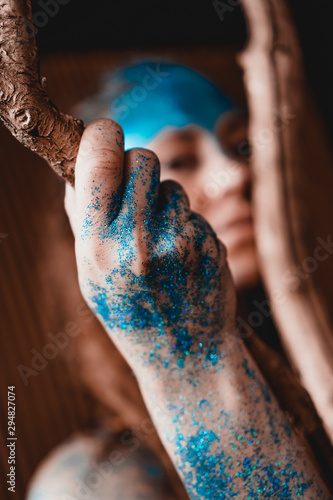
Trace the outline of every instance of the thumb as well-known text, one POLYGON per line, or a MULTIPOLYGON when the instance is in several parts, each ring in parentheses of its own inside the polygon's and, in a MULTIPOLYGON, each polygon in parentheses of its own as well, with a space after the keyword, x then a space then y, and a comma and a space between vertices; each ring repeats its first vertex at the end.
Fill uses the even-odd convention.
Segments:
POLYGON ((75 170, 75 181, 77 224, 77 236, 83 242, 88 239, 90 248, 93 239, 98 243, 107 235, 109 226, 117 214, 120 205, 124 158, 123 133, 121 127, 114 121, 107 119, 103 119, 94 122, 87 126, 82 137, 79 149, 75 170))
POLYGON ((76 229, 77 225, 76 218, 76 206, 75 191, 73 187, 68 183, 66 183, 65 186, 65 195, 64 202, 65 210, 67 214, 72 231, 75 238, 76 229))

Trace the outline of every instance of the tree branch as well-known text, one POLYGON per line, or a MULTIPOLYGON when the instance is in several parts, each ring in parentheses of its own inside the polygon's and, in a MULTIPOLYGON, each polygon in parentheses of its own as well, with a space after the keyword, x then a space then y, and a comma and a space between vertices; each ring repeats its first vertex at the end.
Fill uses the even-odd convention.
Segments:
POLYGON ((0 0, 0 117, 11 132, 21 143, 44 158, 55 171, 68 182, 74 185, 74 166, 81 136, 83 132, 83 126, 82 122, 60 112, 45 93, 39 73, 39 69, 36 43, 33 29, 30 0, 0 0))

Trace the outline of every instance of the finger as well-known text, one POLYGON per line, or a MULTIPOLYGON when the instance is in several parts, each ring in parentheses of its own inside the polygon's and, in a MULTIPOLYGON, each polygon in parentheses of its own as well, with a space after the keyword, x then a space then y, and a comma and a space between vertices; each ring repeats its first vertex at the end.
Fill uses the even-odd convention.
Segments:
POLYGON ((195 244, 198 251, 203 252, 208 255, 215 259, 220 259, 223 263, 226 259, 226 248, 222 242, 218 239, 215 232, 211 226, 204 218, 204 217, 197 213, 191 213, 189 220, 190 224, 194 227, 195 233, 195 244))
POLYGON ((65 208, 71 227, 73 233, 75 238, 75 233, 77 224, 76 207, 76 202, 75 191, 73 187, 69 184, 67 182, 65 185, 65 195, 64 202, 65 208))
POLYGON ((182 225, 187 222, 191 214, 188 197, 181 185, 176 182, 171 180, 161 182, 159 192, 159 201, 158 208, 161 213, 168 221, 169 225, 182 225))
POLYGON ((193 225, 196 228, 197 232, 202 234, 203 235, 211 237, 217 240, 217 237, 215 232, 211 226, 206 220, 203 216, 193 211, 190 215, 189 220, 193 225))
POLYGON ((161 182, 159 192, 158 214, 160 230, 157 238, 156 247, 158 255, 178 255, 180 260, 182 254, 186 251, 194 233, 194 228, 188 222, 191 213, 189 204, 189 200, 181 185, 176 182, 171 180, 161 182))
POLYGON ((158 192, 160 173, 160 166, 158 158, 152 151, 143 149, 132 149, 125 153, 124 191, 121 206, 120 214, 127 222, 132 223, 141 227, 141 224, 148 225, 157 209, 158 192))
POLYGON ((91 123, 85 130, 81 141, 75 169, 75 182, 76 204, 78 223, 78 233, 83 241, 93 237, 96 241, 105 239, 108 235, 109 226, 119 210, 123 175, 124 150, 123 145, 123 133, 121 127, 114 121, 107 119, 103 119, 91 123))

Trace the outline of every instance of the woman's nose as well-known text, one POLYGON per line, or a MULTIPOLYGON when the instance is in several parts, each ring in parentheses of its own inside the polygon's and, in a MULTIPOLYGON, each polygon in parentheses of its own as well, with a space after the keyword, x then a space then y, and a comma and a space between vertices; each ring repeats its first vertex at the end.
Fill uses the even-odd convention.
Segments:
POLYGON ((207 162, 195 173, 192 182, 192 186, 190 200, 194 210, 202 212, 207 209, 209 205, 214 204, 222 198, 233 195, 236 195, 250 199, 250 193, 251 179, 249 167, 246 162, 228 158, 221 152, 213 157, 211 155, 207 162))
POLYGON ((241 159, 236 158, 229 161, 226 170, 225 170, 227 182, 226 181, 225 190, 226 194, 231 193, 237 193, 249 199, 250 198, 251 184, 251 174, 249 165, 248 161, 241 159))

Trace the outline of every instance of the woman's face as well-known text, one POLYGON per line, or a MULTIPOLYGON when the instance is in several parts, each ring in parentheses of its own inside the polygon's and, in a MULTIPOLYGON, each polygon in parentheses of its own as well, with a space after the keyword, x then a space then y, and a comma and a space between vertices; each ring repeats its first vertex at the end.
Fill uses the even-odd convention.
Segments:
POLYGON ((248 156, 241 153, 247 150, 246 142, 247 134, 246 121, 235 112, 231 111, 222 115, 217 124, 215 136, 201 127, 191 126, 162 132, 147 146, 157 153, 161 163, 161 180, 171 179, 181 183, 189 198, 192 210, 201 214, 209 222, 219 238, 227 246, 229 264, 238 290, 242 290, 254 286, 258 281, 258 270, 255 247, 251 208, 251 182, 248 164, 248 156))

